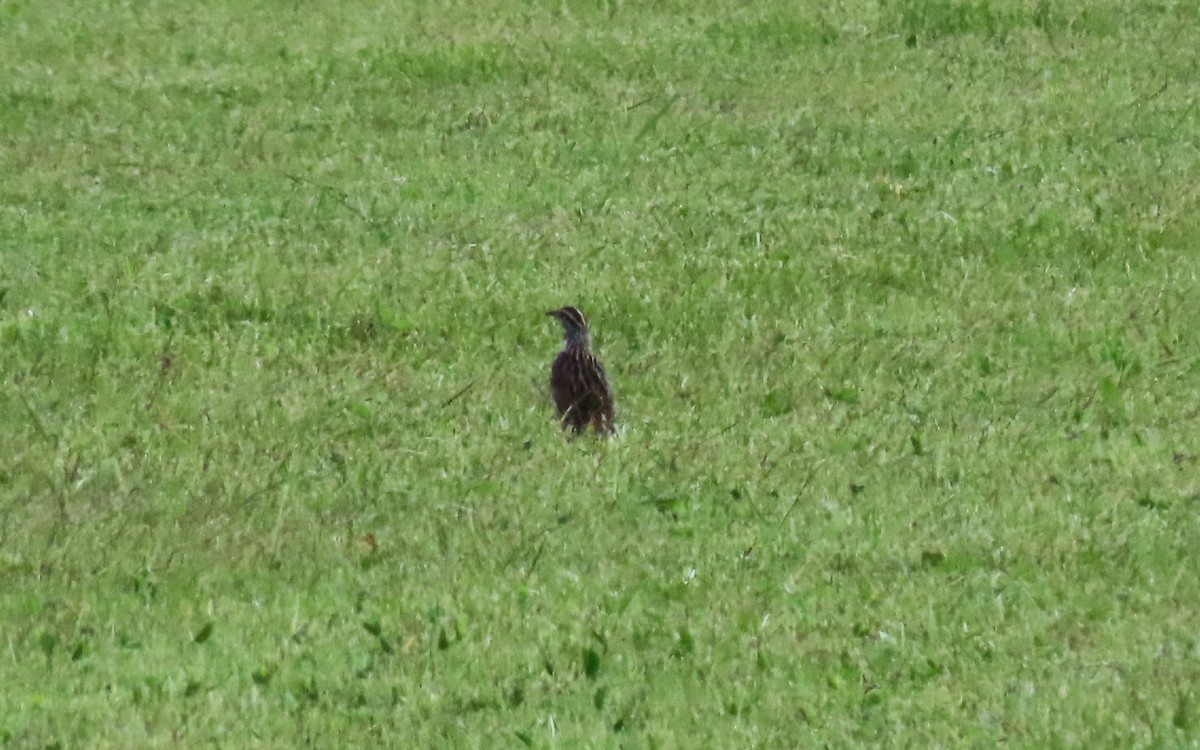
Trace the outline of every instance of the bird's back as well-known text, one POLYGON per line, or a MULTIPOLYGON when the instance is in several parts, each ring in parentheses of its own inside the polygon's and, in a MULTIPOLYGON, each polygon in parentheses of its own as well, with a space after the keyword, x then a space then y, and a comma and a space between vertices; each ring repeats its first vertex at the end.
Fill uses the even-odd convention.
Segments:
POLYGON ((586 347, 572 346, 561 351, 552 365, 550 383, 552 397, 558 414, 563 418, 564 426, 571 426, 577 433, 591 423, 600 433, 611 432, 613 422, 613 409, 612 398, 606 374, 602 366, 586 347))

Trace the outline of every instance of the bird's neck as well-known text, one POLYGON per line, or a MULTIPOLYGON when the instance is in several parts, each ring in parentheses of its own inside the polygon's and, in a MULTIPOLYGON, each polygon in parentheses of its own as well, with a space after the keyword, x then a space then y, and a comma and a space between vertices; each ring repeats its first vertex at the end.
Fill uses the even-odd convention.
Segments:
POLYGON ((574 349, 576 348, 585 350, 589 348, 590 340, 589 334, 586 330, 575 329, 564 332, 564 349, 574 349))

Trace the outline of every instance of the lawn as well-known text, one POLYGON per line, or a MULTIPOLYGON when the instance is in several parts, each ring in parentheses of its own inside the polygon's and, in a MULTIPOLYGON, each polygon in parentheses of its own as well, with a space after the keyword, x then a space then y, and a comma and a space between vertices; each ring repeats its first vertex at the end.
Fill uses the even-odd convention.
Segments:
POLYGON ((0 748, 310 747, 651 748, 838 747, 1200 747, 1200 259, 1200 9, 1188 2, 1040 0, 673 2, 187 2, 0 3, 0 630, 0 748), (547 309, 581 306, 616 391, 618 435, 567 440, 559 430, 545 382, 562 337, 547 309))

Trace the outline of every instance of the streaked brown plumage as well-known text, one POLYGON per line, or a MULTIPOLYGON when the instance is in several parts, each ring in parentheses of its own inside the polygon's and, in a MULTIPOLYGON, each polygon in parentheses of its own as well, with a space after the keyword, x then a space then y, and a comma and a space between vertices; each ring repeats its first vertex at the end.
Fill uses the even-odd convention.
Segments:
POLYGON ((590 338, 586 321, 581 311, 574 307, 564 307, 547 313, 560 321, 564 332, 564 346, 552 364, 550 379, 551 394, 564 429, 569 427, 576 434, 584 431, 590 423, 598 434, 605 435, 613 431, 613 403, 610 387, 603 367, 590 350, 590 338))

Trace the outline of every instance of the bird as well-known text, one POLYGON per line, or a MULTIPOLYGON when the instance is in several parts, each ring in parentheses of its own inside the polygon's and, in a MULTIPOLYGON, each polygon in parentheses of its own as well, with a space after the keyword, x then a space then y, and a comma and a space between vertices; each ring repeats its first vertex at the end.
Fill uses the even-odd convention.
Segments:
POLYGON ((583 433, 590 424, 599 435, 610 435, 614 429, 614 412, 612 394, 604 368, 590 350, 590 335, 585 316, 577 307, 568 306, 547 312, 561 323, 564 334, 564 346, 552 364, 549 383, 551 395, 563 429, 570 428, 574 434, 583 433))

